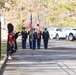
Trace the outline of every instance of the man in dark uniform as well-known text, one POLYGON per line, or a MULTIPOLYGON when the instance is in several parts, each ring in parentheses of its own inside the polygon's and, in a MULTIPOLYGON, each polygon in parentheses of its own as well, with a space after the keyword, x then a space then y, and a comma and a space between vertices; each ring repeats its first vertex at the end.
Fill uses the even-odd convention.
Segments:
POLYGON ((44 30, 43 35, 44 47, 46 50, 48 48, 48 44, 49 36, 49 31, 48 33, 47 28, 45 28, 45 32, 44 30))
POLYGON ((15 42, 14 40, 15 44, 15 52, 18 48, 17 45, 17 41, 16 41, 20 32, 18 32, 14 33, 15 42))
POLYGON ((28 30, 29 40, 29 44, 31 50, 32 48, 32 28, 30 28, 29 32, 28 30))
POLYGON ((23 27, 22 28, 22 33, 21 31, 22 39, 22 48, 25 49, 26 49, 26 45, 27 37, 27 31, 24 30, 27 28, 23 27))
POLYGON ((41 41, 41 36, 42 34, 40 30, 38 28, 37 33, 37 48, 40 49, 41 41))
POLYGON ((32 48, 33 50, 36 49, 36 45, 37 33, 35 30, 35 28, 33 28, 32 40, 33 44, 32 42, 32 48))

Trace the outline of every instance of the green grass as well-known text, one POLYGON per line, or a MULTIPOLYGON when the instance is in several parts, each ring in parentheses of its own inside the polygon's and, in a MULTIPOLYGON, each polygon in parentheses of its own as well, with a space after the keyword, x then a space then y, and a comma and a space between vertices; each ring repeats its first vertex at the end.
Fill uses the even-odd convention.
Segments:
MULTIPOLYGON (((2 58, 0 59, 3 59, 7 52, 7 42, 6 41, 2 41, 1 44, 1 56, 2 58)), ((22 44, 20 43, 21 42, 17 43, 18 47, 22 44)))
POLYGON ((6 54, 7 46, 7 42, 1 42, 1 57, 3 58, 6 54))

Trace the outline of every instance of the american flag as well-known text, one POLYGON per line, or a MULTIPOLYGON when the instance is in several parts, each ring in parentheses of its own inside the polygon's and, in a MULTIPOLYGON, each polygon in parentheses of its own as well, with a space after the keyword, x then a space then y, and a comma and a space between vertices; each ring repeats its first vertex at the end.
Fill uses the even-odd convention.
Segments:
POLYGON ((32 13, 30 16, 29 27, 32 28, 32 13))

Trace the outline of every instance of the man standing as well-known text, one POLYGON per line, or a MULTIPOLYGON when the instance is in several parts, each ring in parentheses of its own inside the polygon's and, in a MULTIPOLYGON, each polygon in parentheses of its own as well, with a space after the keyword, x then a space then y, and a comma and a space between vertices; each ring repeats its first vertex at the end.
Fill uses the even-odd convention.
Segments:
POLYGON ((33 44, 32 47, 33 50, 36 49, 36 45, 37 33, 35 30, 35 28, 33 28, 33 32, 32 39, 33 44))
POLYGON ((28 30, 29 40, 29 44, 31 50, 32 48, 32 28, 30 28, 29 32, 28 30))
POLYGON ((31 28, 29 32, 28 30, 29 40, 30 49, 34 49, 32 50, 36 49, 36 43, 37 33, 35 32, 35 28, 31 28))
POLYGON ((14 40, 15 44, 15 52, 18 48, 17 45, 17 41, 16 41, 18 37, 20 32, 18 32, 14 33, 15 42, 14 40))
POLYGON ((40 49, 41 41, 41 32, 38 28, 37 35, 37 48, 40 49))
POLYGON ((48 44, 49 34, 47 30, 47 28, 45 28, 45 32, 44 30, 43 35, 44 47, 46 50, 48 48, 48 44))
POLYGON ((15 40, 13 36, 14 36, 13 32, 14 28, 13 24, 9 23, 8 23, 7 27, 8 31, 8 35, 7 46, 7 53, 8 59, 12 59, 11 56, 11 55, 14 50, 14 40, 15 40))
POLYGON ((27 37, 27 31, 24 30, 27 28, 23 27, 22 28, 22 33, 21 31, 22 39, 22 48, 25 49, 26 49, 26 45, 27 37))

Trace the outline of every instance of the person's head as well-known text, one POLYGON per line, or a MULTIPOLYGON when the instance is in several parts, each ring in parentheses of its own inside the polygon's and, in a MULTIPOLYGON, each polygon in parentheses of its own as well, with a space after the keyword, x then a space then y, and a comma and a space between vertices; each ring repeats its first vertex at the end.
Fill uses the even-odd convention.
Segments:
POLYGON ((46 31, 47 29, 48 28, 43 29, 46 31))
POLYGON ((35 31, 35 28, 33 28, 33 31, 35 31))
POLYGON ((25 31, 26 28, 24 27, 22 27, 22 31, 25 31))

